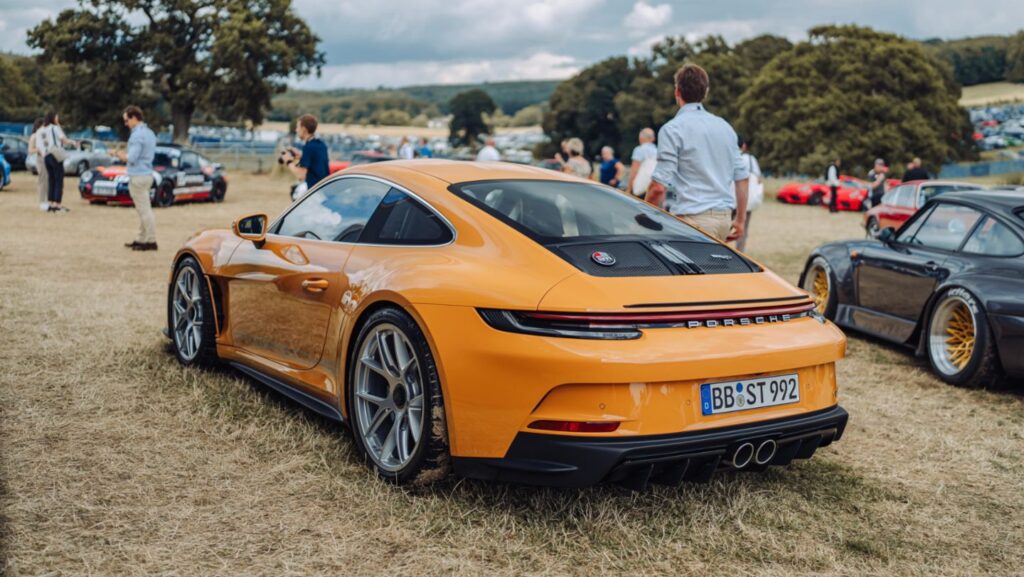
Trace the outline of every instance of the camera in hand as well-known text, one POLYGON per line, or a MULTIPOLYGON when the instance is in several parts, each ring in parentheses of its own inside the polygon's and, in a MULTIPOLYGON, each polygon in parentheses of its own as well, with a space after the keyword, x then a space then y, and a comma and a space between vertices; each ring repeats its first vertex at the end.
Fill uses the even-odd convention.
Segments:
POLYGON ((278 163, 284 165, 282 164, 287 164, 295 160, 296 158, 294 151, 290 149, 287 149, 282 151, 278 158, 278 163))

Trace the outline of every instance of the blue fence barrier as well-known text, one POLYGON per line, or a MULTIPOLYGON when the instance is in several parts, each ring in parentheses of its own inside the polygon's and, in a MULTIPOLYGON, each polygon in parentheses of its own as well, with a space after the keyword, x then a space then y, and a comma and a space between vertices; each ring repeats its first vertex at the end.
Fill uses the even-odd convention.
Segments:
POLYGON ((31 125, 29 124, 20 123, 0 122, 0 133, 5 134, 10 134, 22 136, 29 136, 31 129, 31 125))
POLYGON ((1024 173, 1024 159, 1010 159, 1004 160, 981 163, 948 164, 943 166, 938 177, 945 179, 955 179, 959 178, 992 176, 1016 173, 1024 173))

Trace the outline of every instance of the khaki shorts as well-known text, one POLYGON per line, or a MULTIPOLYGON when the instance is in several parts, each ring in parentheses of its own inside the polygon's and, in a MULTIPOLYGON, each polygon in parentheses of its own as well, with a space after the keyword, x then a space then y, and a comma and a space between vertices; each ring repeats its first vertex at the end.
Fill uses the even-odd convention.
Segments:
POLYGON ((714 209, 705 212, 689 215, 676 215, 683 221, 699 229, 720 241, 725 243, 731 231, 732 223, 732 211, 728 209, 714 209))

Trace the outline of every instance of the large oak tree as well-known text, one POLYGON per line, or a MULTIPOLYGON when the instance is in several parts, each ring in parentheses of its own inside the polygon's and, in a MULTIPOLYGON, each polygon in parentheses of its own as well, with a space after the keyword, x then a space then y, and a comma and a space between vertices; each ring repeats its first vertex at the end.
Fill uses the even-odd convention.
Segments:
POLYGON ((317 49, 318 38, 292 9, 290 0, 80 0, 79 7, 61 12, 55 20, 46 20, 29 32, 29 45, 42 50, 41 60, 46 64, 60 64, 68 68, 67 88, 54 96, 55 104, 65 112, 74 111, 76 124, 111 123, 111 115, 119 115, 121 106, 147 93, 160 97, 169 109, 176 141, 185 141, 194 115, 199 112, 223 120, 261 122, 273 95, 284 90, 287 78, 319 72, 325 58, 317 49))

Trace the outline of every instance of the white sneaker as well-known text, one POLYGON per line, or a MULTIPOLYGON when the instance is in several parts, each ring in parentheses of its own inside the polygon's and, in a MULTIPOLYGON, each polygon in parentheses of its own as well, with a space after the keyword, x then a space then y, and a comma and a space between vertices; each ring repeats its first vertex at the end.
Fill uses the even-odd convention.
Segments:
POLYGON ((47 203, 41 203, 39 206, 40 210, 43 211, 48 211, 49 207, 49 204, 47 203))

